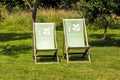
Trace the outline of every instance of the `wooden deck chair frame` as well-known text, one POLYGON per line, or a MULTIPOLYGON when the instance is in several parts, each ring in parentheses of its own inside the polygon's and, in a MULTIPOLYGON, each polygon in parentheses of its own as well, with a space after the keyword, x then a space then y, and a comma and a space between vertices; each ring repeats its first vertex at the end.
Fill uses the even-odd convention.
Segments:
MULTIPOLYGON (((53 64, 53 63, 59 63, 59 57, 58 57, 58 52, 57 51, 58 51, 58 47, 57 47, 57 41, 56 41, 56 28, 55 28, 55 23, 33 23, 33 48, 34 50, 33 50, 33 57, 35 59, 35 62, 36 64, 53 64), (54 48, 50 48, 50 49, 49 48, 41 48, 44 45, 42 44, 42 46, 41 46, 41 44, 38 44, 38 46, 41 46, 39 49, 37 48, 37 42, 40 42, 36 39, 38 37, 37 34, 41 35, 41 30, 40 33, 37 33, 36 29, 39 26, 39 28, 42 27, 46 26, 46 24, 53 27, 53 35, 54 35, 54 48), (42 62, 41 61, 39 62, 37 61, 37 57, 44 57, 45 58, 45 57, 52 57, 53 59, 56 59, 56 61, 51 61, 51 62, 48 62, 46 61, 46 62, 42 62), (51 55, 37 55, 37 51, 55 51, 55 53, 53 55, 52 54, 51 55), (41 25, 42 25, 42 26, 41 25)), ((40 35, 39 37, 41 37, 40 35)), ((46 44, 49 45, 49 44, 46 44)), ((45 29, 45 28, 44 28, 45 29)), ((44 42, 43 43, 44 43, 44 42)))
POLYGON ((86 31, 86 24, 85 24, 85 19, 83 18, 82 19, 63 19, 63 30, 64 30, 64 33, 63 33, 63 53, 66 59, 67 59, 67 63, 76 63, 76 62, 91 62, 91 59, 90 59, 90 51, 89 51, 89 48, 90 48, 89 44, 88 44, 88 35, 87 35, 87 31, 86 31), (67 42, 66 28, 65 27, 69 27, 65 25, 67 21, 71 20, 70 21, 74 21, 73 23, 78 20, 78 21, 82 21, 83 22, 83 28, 84 30, 83 31, 84 31, 85 44, 86 46, 83 46, 83 47, 75 47, 75 46, 73 47, 72 46, 69 46, 68 42, 67 42), (79 61, 69 61, 69 56, 71 54, 74 55, 74 54, 84 54, 82 56, 83 59, 85 56, 87 56, 88 60, 82 61, 80 59, 79 61), (86 50, 84 52, 72 53, 69 52, 70 49, 76 49, 77 48, 77 49, 82 49, 83 48, 86 50), (65 50, 67 51, 64 53, 65 50), (66 49, 64 50, 64 49, 66 49))

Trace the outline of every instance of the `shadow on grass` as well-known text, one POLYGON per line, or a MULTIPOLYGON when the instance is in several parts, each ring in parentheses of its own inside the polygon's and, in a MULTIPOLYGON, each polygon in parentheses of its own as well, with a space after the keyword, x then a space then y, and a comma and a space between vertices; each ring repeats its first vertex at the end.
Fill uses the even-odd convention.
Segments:
POLYGON ((5 55, 17 58, 19 55, 19 54, 23 53, 21 54, 27 54, 32 48, 32 46, 31 45, 22 43, 20 40, 25 40, 31 38, 32 40, 32 33, 0 33, 0 43, 1 41, 0 47, 1 51, 0 49, 0 55, 5 55), (8 41, 16 41, 14 40, 19 40, 16 42, 20 43, 19 42, 23 44, 17 44, 13 43, 15 44, 11 43, 11 45, 8 41), (4 44, 2 46, 2 42, 6 43, 4 44), (8 42, 8 45, 7 43, 8 42))
POLYGON ((106 46, 105 47, 113 46, 120 47, 120 36, 118 35, 112 34, 108 35, 106 40, 102 40, 103 35, 98 34, 94 34, 89 36, 91 38, 95 38, 97 40, 92 40, 89 42, 90 46, 102 47, 106 46))
POLYGON ((88 59, 86 55, 83 59, 82 57, 82 53, 80 56, 80 54, 78 55, 73 55, 69 56, 69 61, 88 61, 88 59))
POLYGON ((50 57, 41 57, 37 58, 37 60, 38 64, 39 62, 43 63, 46 62, 50 63, 51 62, 57 62, 56 58, 50 57))
POLYGON ((28 45, 7 45, 5 46, 0 46, 2 49, 0 52, 0 54, 13 57, 16 58, 17 58, 19 54, 27 54, 29 51, 30 49, 31 51, 32 47, 28 45))
POLYGON ((30 38, 32 38, 32 33, 0 33, 0 42, 12 41, 17 40, 22 40, 30 38))

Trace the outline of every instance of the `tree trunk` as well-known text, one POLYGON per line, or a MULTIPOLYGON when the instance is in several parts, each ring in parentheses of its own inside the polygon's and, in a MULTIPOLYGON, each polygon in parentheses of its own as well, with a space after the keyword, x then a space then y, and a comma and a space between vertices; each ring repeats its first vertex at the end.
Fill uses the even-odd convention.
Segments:
MULTIPOLYGON (((34 4, 34 8, 30 11, 32 11, 32 22, 33 24, 36 20, 36 16, 38 4, 38 0, 33 0, 35 1, 34 4)), ((32 38, 33 42, 32 40, 33 48, 33 52, 32 57, 34 58, 35 57, 34 53, 35 51, 34 46, 35 48, 34 43, 34 33, 33 35, 33 40, 32 38)), ((34 25, 33 27, 33 33, 34 31, 34 25)))
POLYGON ((38 5, 38 0, 35 0, 34 5, 34 7, 32 11, 32 22, 35 22, 36 18, 37 9, 38 5))
POLYGON ((107 21, 106 17, 103 17, 103 23, 104 31, 103 40, 106 40, 107 38, 107 27, 109 22, 107 21))
POLYGON ((103 27, 106 27, 104 29, 104 33, 103 40, 104 40, 108 39, 106 38, 107 34, 107 25, 103 27))

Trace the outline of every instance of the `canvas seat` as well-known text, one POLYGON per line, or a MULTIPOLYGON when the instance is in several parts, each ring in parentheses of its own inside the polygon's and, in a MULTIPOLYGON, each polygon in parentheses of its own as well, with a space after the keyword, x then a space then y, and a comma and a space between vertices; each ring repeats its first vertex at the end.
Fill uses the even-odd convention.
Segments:
MULTIPOLYGON (((85 20, 84 18, 82 19, 63 19, 64 36, 64 40, 63 47, 65 46, 65 51, 66 49, 65 56, 66 58, 68 63, 71 62, 81 62, 85 61, 90 62, 90 56, 89 49, 90 47, 88 43, 88 39, 86 29, 85 20), (84 54, 80 57, 82 58, 77 60, 73 61, 75 60, 70 61, 69 58, 70 58, 69 56, 70 54, 74 55, 77 54, 81 54, 79 55, 84 54), (86 57, 87 55, 87 59, 86 60, 82 60, 86 57), (73 49, 73 52, 70 52, 71 49, 73 49), (77 49, 79 50, 76 50, 77 49), (76 52, 77 51, 79 52, 76 52)), ((63 49, 63 54, 64 52, 64 47, 63 49)))
POLYGON ((34 52, 33 56, 34 54, 35 63, 38 64, 43 64, 41 63, 45 64, 46 62, 46 64, 53 63, 59 63, 58 53, 57 52, 58 48, 57 48, 56 33, 55 24, 53 23, 33 23, 33 33, 34 47, 34 52), (39 60, 40 61, 36 60, 39 59, 36 57, 42 58, 46 58, 46 61, 43 61, 43 62, 39 60), (52 61, 47 60, 48 57, 52 59, 55 59, 55 62, 54 60, 52 61), (50 53, 51 50, 52 52, 53 50, 54 54, 50 53), (40 54, 43 52, 44 52, 44 54, 40 54), (49 53, 51 54, 46 54, 49 53), (38 53, 39 51, 39 55, 38 53))

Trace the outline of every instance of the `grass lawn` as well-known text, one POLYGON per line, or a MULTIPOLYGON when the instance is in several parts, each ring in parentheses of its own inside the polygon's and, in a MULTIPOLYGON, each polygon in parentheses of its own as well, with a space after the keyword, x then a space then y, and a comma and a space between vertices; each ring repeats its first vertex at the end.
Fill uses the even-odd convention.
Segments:
MULTIPOLYGON (((65 59, 62 57, 61 60, 60 64, 48 64, 36 65, 32 57, 32 51, 33 53, 32 46, 32 31, 26 31, 21 29, 20 31, 14 30, 10 30, 6 27, 0 27, 1 31, 0 32, 0 80, 120 80, 120 30, 116 29, 116 30, 109 29, 108 32, 108 40, 101 40, 103 31, 102 30, 94 31, 89 31, 89 41, 91 48, 90 47, 91 59, 91 63, 73 63, 67 64, 65 59)), ((58 46, 59 46, 58 49, 59 56, 63 56, 62 55, 62 48, 63 32, 59 30, 57 32, 58 38, 57 36, 58 46)))

